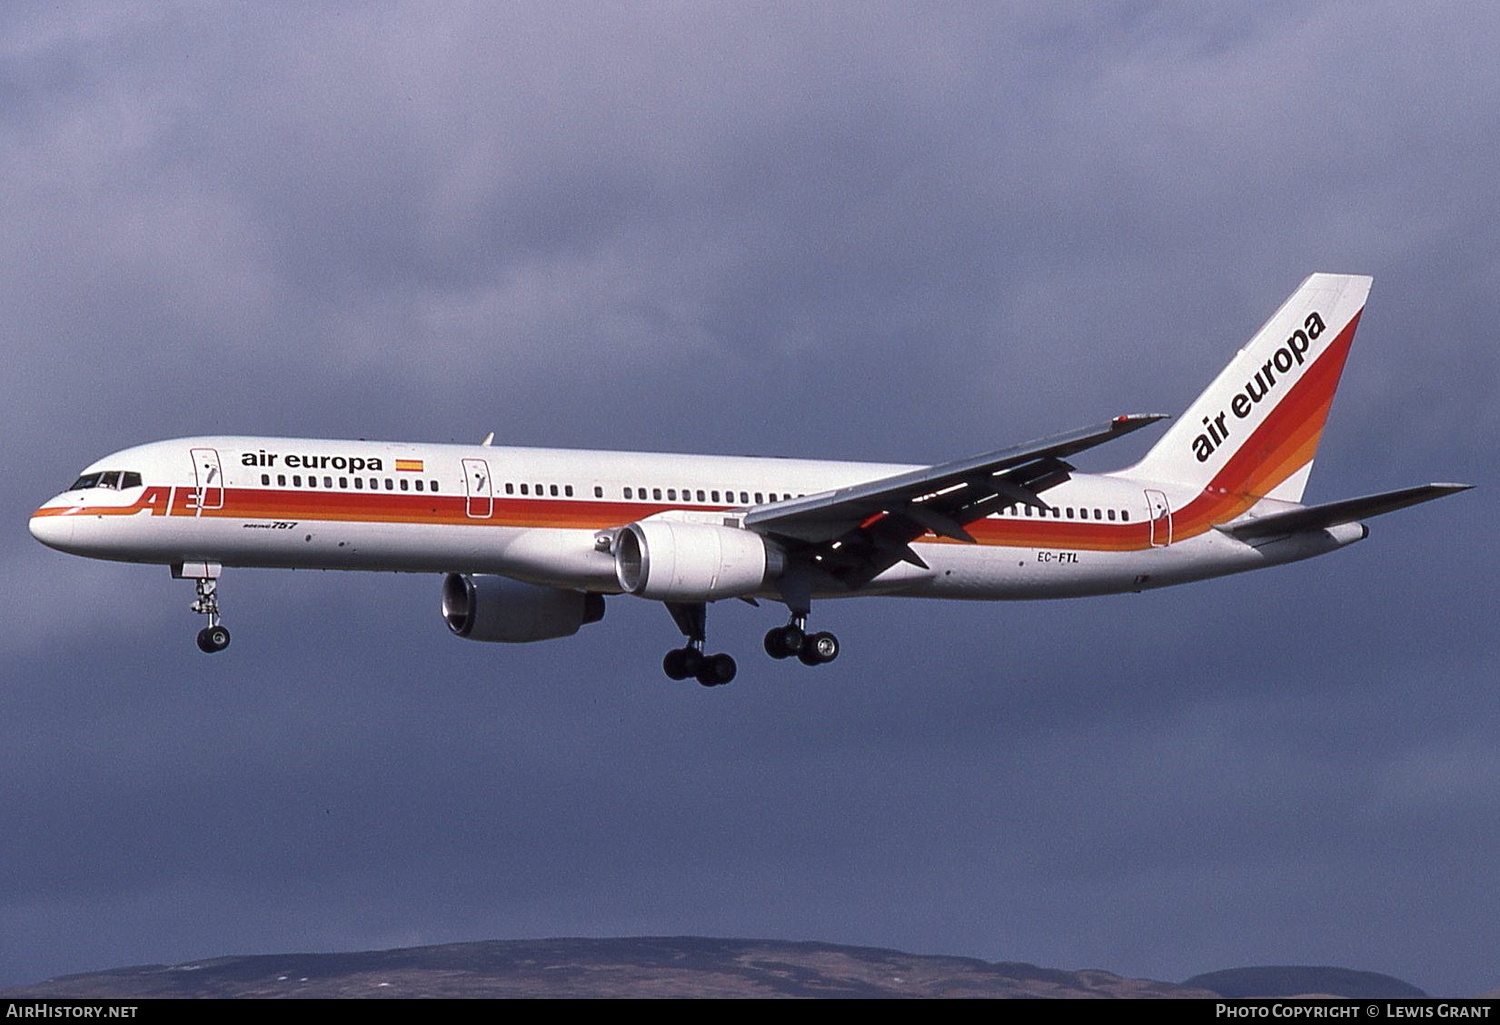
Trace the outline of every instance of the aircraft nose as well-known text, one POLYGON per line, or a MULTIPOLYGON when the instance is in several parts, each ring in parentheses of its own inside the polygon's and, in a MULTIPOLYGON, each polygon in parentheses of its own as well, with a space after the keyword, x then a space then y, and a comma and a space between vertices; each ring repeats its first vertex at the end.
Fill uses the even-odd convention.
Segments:
POLYGON ((74 529, 74 518, 45 507, 33 514, 29 522, 31 535, 46 546, 65 551, 72 541, 74 529))

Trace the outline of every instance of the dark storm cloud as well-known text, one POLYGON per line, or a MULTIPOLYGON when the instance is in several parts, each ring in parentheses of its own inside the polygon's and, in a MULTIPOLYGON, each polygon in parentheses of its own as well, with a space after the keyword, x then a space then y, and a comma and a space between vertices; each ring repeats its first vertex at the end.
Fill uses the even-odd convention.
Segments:
MULTIPOLYGON (((812 674, 746 657, 736 686, 708 695, 668 684, 655 664, 675 634, 659 608, 624 598, 575 639, 514 650, 459 643, 438 625, 434 579, 330 574, 232 573, 223 589, 236 646, 211 662, 190 647, 189 587, 157 569, 83 563, 40 549, 23 532, 26 513, 101 453, 152 438, 217 431, 536 443, 921 460, 954 457, 1133 410, 1180 410, 1308 271, 1373 272, 1376 284, 1308 493, 1321 500, 1441 477, 1487 482, 1497 458, 1496 264, 1494 15, 1335 3, 1311 5, 804 6, 89 7, 8 12, 0 22, 0 307, 6 311, 7 667, 1 710, 0 979, 19 982, 83 968, 239 951, 378 946, 478 937, 693 932, 827 939, 1172 977, 1248 962, 1343 962, 1456 995, 1493 987, 1495 867, 1494 559, 1483 491, 1376 522, 1366 544, 1319 563, 1131 599, 1011 606, 833 602, 816 611, 846 642, 840 662, 812 674)), ((750 656, 773 610, 714 608, 713 645, 750 656)))

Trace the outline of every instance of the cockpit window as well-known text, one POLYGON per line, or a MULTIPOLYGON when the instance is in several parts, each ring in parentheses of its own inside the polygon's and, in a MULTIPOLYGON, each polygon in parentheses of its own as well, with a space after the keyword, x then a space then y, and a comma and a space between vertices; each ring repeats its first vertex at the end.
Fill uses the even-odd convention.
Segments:
POLYGON ((72 485, 69 490, 81 490, 99 487, 115 490, 120 490, 142 486, 142 478, 140 472, 128 471, 104 471, 81 475, 72 485))

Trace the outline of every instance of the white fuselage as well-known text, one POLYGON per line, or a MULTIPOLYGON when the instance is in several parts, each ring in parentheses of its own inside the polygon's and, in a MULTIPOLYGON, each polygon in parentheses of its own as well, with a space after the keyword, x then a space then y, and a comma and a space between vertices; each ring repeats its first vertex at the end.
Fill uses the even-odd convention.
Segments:
MULTIPOLYGON (((737 527, 746 510, 916 470, 912 466, 770 458, 216 436, 158 442, 117 452, 87 467, 76 486, 48 501, 33 516, 30 529, 39 540, 62 551, 98 558, 156 564, 498 574, 537 584, 603 593, 620 592, 611 542, 622 526, 653 517, 737 527)), ((966 599, 1057 598, 1141 590, 1287 562, 1326 552, 1364 536, 1357 523, 1252 546, 1211 529, 1252 507, 1256 496, 1222 495, 1122 476, 1076 474, 1045 492, 1046 511, 1018 503, 969 525, 975 544, 927 535, 912 544, 926 568, 901 561, 858 590, 819 588, 819 597, 874 593, 966 599)))

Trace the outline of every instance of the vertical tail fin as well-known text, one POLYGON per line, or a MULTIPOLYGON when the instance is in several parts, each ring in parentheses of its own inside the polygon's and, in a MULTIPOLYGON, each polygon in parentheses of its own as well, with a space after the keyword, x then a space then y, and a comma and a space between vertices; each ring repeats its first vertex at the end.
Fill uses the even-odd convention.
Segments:
POLYGON ((1138 464, 1120 475, 1236 494, 1300 501, 1326 419, 1372 281, 1371 277, 1317 273, 1307 278, 1138 464))

